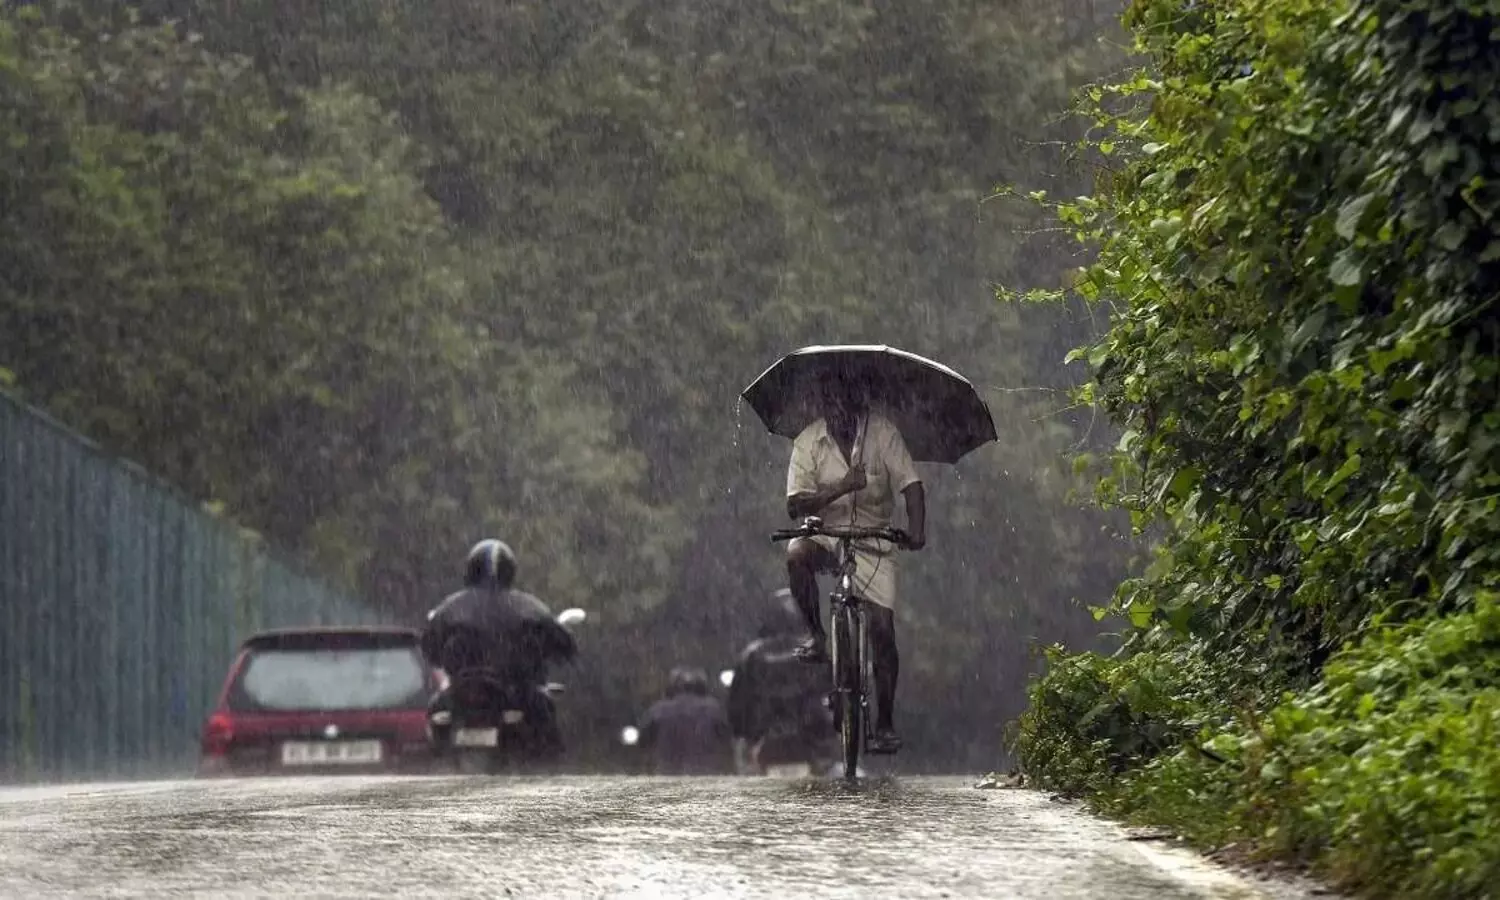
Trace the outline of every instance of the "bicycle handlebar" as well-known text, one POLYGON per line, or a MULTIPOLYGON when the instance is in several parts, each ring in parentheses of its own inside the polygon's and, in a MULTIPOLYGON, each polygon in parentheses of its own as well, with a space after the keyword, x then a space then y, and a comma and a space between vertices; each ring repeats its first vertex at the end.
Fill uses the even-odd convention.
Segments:
POLYGON ((822 536, 851 541, 870 539, 879 539, 889 541, 903 547, 908 543, 908 536, 900 529, 888 527, 849 527, 827 526, 814 522, 805 522, 802 526, 792 529, 781 529, 772 533, 771 538, 772 543, 808 537, 822 536))

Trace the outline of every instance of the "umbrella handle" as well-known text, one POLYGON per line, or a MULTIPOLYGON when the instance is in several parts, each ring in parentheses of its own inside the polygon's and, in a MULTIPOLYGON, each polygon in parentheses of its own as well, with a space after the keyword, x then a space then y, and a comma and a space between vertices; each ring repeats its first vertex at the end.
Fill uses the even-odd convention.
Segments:
POLYGON ((851 455, 851 464, 856 465, 862 465, 864 460, 865 441, 867 436, 870 412, 867 408, 857 430, 854 444, 851 455))

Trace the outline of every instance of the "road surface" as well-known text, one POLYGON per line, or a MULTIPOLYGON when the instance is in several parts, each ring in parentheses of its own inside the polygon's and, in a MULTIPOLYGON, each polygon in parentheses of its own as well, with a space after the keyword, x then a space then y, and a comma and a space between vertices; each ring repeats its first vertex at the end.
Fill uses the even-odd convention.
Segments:
POLYGON ((1291 888, 1253 884, 1157 843, 1126 840, 1119 828, 1028 790, 975 790, 967 780, 913 778, 848 787, 839 783, 745 779, 558 778, 538 779, 332 777, 66 786, 0 789, 0 896, 309 896, 786 897, 903 897, 1100 898, 1111 900, 1304 896, 1291 888))

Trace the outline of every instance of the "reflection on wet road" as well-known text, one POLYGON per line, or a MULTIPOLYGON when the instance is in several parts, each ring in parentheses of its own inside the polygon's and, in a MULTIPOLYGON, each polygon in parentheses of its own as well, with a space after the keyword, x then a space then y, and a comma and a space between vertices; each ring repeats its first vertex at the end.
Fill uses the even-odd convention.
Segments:
POLYGON ((1260 896, 1244 883, 1177 854, 1122 839, 1120 829, 1029 791, 980 791, 958 779, 906 779, 849 787, 833 782, 600 778, 543 779, 425 778, 317 778, 31 788, 0 791, 0 895, 28 897, 66 895, 363 896, 382 895, 835 897, 1167 898, 1260 896))

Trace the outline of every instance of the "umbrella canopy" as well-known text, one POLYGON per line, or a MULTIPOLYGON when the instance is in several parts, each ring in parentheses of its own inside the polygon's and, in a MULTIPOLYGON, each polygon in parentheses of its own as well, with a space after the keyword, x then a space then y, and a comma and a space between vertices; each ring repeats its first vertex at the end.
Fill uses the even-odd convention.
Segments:
POLYGON ((892 418, 915 461, 954 463, 974 449, 998 438, 989 410, 973 385, 954 370, 918 355, 884 345, 837 345, 804 347, 778 360, 740 394, 772 433, 792 439, 823 414, 819 408, 820 385, 838 379, 863 385, 872 404, 892 418))

